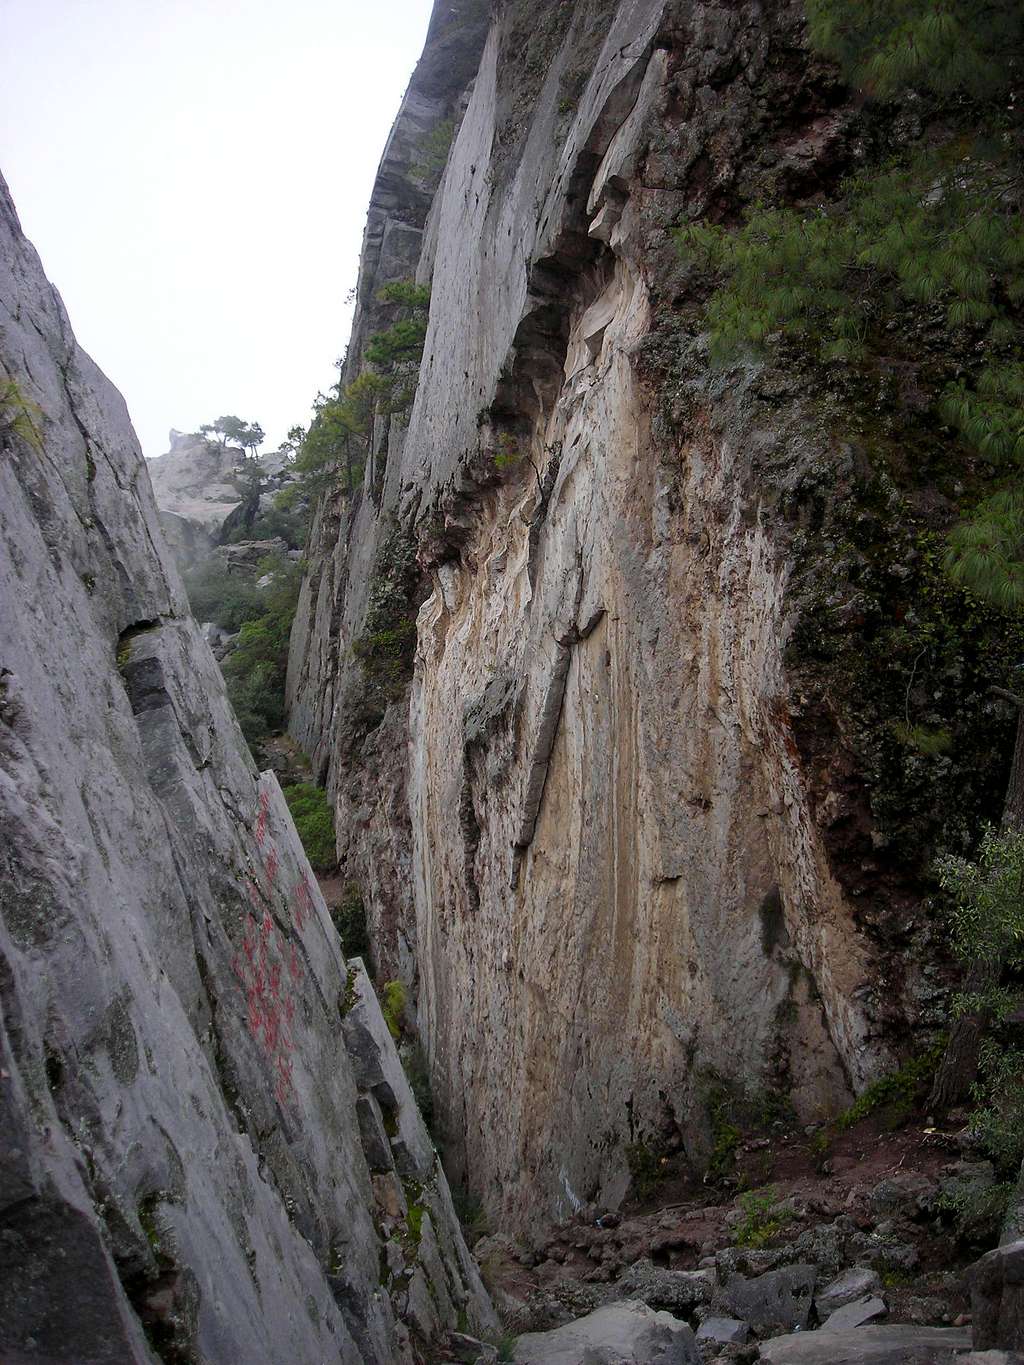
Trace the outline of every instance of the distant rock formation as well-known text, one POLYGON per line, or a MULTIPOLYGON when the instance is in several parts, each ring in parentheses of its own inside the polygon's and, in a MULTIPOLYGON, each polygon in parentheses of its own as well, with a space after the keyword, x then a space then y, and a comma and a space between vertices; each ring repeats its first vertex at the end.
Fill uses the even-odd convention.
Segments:
POLYGON ((291 480, 288 456, 280 449, 252 459, 240 448, 209 439, 198 433, 183 433, 171 429, 169 452, 146 461, 164 531, 180 567, 189 568, 207 556, 224 532, 244 513, 252 518, 272 507, 277 493, 291 480), (255 499, 252 495, 253 480, 258 476, 260 489, 255 499))

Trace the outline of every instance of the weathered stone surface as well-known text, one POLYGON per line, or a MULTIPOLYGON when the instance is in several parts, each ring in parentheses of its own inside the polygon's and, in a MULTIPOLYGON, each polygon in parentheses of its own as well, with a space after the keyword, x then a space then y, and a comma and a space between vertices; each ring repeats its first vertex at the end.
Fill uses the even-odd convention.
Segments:
MULTIPOLYGON (((799 403, 764 397, 752 370, 716 378, 695 341, 668 397, 645 387, 644 371, 668 224, 737 176, 754 125, 785 167, 795 168, 794 126, 804 127, 796 8, 672 6, 660 0, 608 0, 591 29, 569 24, 570 6, 507 4, 472 56, 472 92, 448 91, 460 124, 433 204, 395 149, 430 122, 419 91, 405 106, 373 196, 347 377, 354 378, 380 283, 401 274, 433 284, 428 335, 408 427, 394 413, 376 422, 361 495, 328 499, 319 510, 293 638, 288 688, 292 731, 335 796, 342 864, 362 888, 385 971, 413 985, 449 1161, 498 1218, 518 1230, 622 1199, 628 1142, 676 1124, 692 1156, 707 1155, 710 1126, 696 1077, 704 1069, 757 1089, 784 1072, 802 1115, 840 1107, 889 1061, 872 982, 875 950, 836 874, 796 739, 783 653, 790 628, 790 556, 773 507, 822 464, 824 436, 799 403), (364 626, 380 549, 395 531, 417 550, 422 577, 414 679, 369 736, 357 723, 366 680, 353 649, 364 626), (535 83, 525 92, 522 48, 538 29, 535 83), (573 71, 581 88, 568 109, 560 80, 573 71)), ((832 110, 822 146, 847 138, 853 113, 832 110)))
POLYGON ((246 453, 238 447, 221 445, 219 441, 208 440, 197 433, 183 433, 171 430, 169 452, 146 461, 156 503, 161 510, 211 534, 218 532, 227 517, 243 501, 239 483, 244 475, 246 453))
POLYGON ((866 1326, 844 1332, 816 1331, 782 1336, 761 1344, 759 1359, 769 1365, 950 1365, 962 1359, 964 1352, 970 1349, 970 1332, 958 1329, 894 1326, 866 1326))
POLYGON ((749 1324, 733 1318, 712 1317, 704 1320, 697 1329, 695 1337, 698 1344, 705 1341, 720 1344, 745 1344, 750 1336, 749 1324))
POLYGON ((970 1268, 971 1298, 975 1345, 981 1349, 996 1348, 1010 1350, 1024 1350, 1024 1239, 994 1248, 970 1268))
POLYGON ((749 1323, 757 1332, 802 1330, 808 1325, 817 1270, 811 1265, 794 1265, 780 1268, 750 1279, 737 1275, 730 1277, 715 1300, 716 1305, 721 1304, 733 1316, 749 1323))
POLYGON ((878 1320, 885 1316, 887 1309, 884 1300, 876 1296, 864 1296, 835 1309, 822 1324, 823 1330, 838 1331, 859 1327, 878 1320))
MULTIPOLYGON (((274 776, 254 772, 208 646, 192 618, 163 540, 148 477, 122 400, 79 347, 0 181, 0 368, 39 409, 40 451, 7 432, 0 439, 0 1143, 0 1357, 152 1362, 147 1335, 165 1357, 244 1361, 406 1362, 412 1359, 408 1338, 380 1281, 374 1197, 357 1121, 357 1086, 339 1038, 346 974, 335 933, 274 776)), ((440 1192, 430 1206, 432 1266, 451 1286, 436 1329, 454 1325, 468 1257, 448 1198, 440 1192)), ((383 1037, 384 1070, 401 1069, 389 1038, 383 1037)))
POLYGON ((665 1309, 675 1313, 688 1314, 696 1305, 710 1302, 716 1285, 715 1274, 710 1271, 672 1271, 654 1266, 650 1260, 642 1259, 629 1268, 617 1283, 616 1290, 625 1297, 640 1300, 653 1307, 665 1309))
POLYGON ((840 1275, 815 1293, 815 1304, 819 1317, 824 1317, 841 1307, 862 1297, 870 1295, 881 1288, 881 1280, 877 1272, 869 1267, 853 1267, 840 1275))
POLYGON ((523 1334, 515 1343, 513 1358, 520 1365, 604 1365, 698 1365, 700 1358, 691 1328, 666 1312, 656 1312, 643 1303, 627 1301, 599 1309, 585 1317, 549 1332, 523 1334))

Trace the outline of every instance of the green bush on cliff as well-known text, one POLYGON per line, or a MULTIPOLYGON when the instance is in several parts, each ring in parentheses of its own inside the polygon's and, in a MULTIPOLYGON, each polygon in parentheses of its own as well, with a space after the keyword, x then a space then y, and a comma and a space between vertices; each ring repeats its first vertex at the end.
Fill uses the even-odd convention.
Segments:
POLYGON ((953 1000, 953 1017, 976 1016, 983 1020, 984 1035, 981 1045, 977 1079, 972 1092, 976 1107, 970 1125, 981 1146, 1003 1175, 1014 1175, 1024 1159, 1024 1050, 1019 1043, 1018 1029, 1011 1021, 1022 1004, 1020 989, 1003 985, 1004 973, 1011 982, 1019 982, 1024 972, 1024 833, 1019 829, 986 830, 976 859, 948 856, 937 861, 937 876, 949 902, 953 948, 965 971, 965 987, 953 1000))
POLYGON ((1008 92, 1015 77, 1011 58, 1024 44, 1024 9, 1014 0, 853 0, 806 0, 809 37, 815 48, 836 60, 857 86, 881 97, 891 96, 906 88, 920 88, 948 94, 962 91, 977 98, 994 98, 1008 92))
POLYGON ((273 582, 260 592, 257 614, 241 624, 235 649, 227 657, 222 666, 229 696, 246 739, 252 745, 284 725, 284 696, 290 633, 301 582, 301 568, 284 559, 260 564, 260 570, 273 572, 273 582))
POLYGON ((263 593, 256 587, 253 575, 235 571, 229 571, 224 560, 214 553, 184 577, 192 613, 199 622, 212 621, 229 633, 237 632, 245 622, 253 620, 262 614, 264 604, 263 593))
POLYGON ((337 860, 332 810, 326 792, 312 783, 301 783, 284 788, 283 793, 310 864, 317 871, 325 872, 335 868, 337 860))
POLYGON ((12 379, 0 379, 0 437, 13 436, 28 444, 38 453, 42 451, 42 440, 40 428, 41 409, 25 397, 18 383, 12 379))

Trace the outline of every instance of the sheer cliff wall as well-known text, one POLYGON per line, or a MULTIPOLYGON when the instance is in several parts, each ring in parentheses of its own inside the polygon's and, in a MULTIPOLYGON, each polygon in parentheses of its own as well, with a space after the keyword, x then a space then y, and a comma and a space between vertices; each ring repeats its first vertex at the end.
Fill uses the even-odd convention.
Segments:
POLYGON ((335 795, 340 857, 368 903, 379 971, 412 983, 451 1169, 520 1228, 622 1197, 630 1143, 709 1153, 715 1096, 728 1089, 785 1097, 806 1120, 836 1111, 892 1061, 894 1041, 929 999, 921 956, 888 954, 878 923, 899 923, 905 947, 928 937, 879 834, 836 699, 854 680, 812 675, 789 650, 797 631, 827 617, 821 583, 844 606, 841 577, 799 551, 857 487, 866 460, 812 375, 747 366, 713 372, 697 315, 709 283, 680 265, 670 229, 684 219, 731 221, 759 195, 796 200, 834 185, 871 144, 871 119, 803 48, 802 5, 569 1, 499 5, 469 85, 448 91, 433 117, 457 116, 458 132, 428 212, 395 145, 411 113, 402 108, 371 213, 348 378, 358 373, 361 341, 381 283, 412 274, 432 284, 429 329, 408 423, 380 418, 362 491, 322 506, 290 664, 291 725, 335 795), (375 684, 358 647, 380 604, 403 598, 417 625, 410 681, 367 715, 364 693, 375 684))
POLYGON ((273 774, 256 774, 163 541, 148 475, 121 397, 80 349, 0 180, 0 376, 6 384, 0 423, 0 1269, 0 1354, 5 1360, 146 1361, 414 1361, 410 1335, 424 1341, 465 1314, 493 1327, 493 1314, 459 1230, 446 1185, 361 963, 346 962, 273 774))

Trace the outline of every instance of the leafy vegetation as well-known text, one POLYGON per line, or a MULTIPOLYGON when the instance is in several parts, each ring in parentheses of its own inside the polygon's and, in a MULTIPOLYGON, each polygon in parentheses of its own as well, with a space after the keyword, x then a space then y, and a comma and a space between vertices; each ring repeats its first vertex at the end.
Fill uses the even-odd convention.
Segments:
POLYGON ((809 36, 813 45, 839 63, 855 85, 880 97, 892 96, 907 88, 929 89, 944 94, 963 92, 982 99, 999 97, 1008 91, 1013 74, 1010 58, 1024 44, 1024 11, 1012 0, 843 0, 806 0, 809 36))
POLYGON ((986 830, 976 860, 948 855, 936 864, 940 885, 949 898, 952 946, 965 971, 967 986, 953 999, 954 1018, 973 1013, 984 1021, 985 1034, 981 1045, 977 1078, 972 1092, 977 1107, 970 1123, 981 1147, 1005 1176, 1016 1171, 1024 1157, 1024 1054, 1011 1018, 1024 1002, 1018 985, 1004 985, 1005 975, 1016 984, 1024 971, 1024 833, 1020 829, 986 830))
POLYGON ((425 335, 430 289, 411 280, 397 280, 384 285, 377 295, 378 303, 395 306, 400 314, 390 327, 371 334, 364 352, 365 367, 347 386, 340 381, 326 394, 317 394, 310 428, 294 427, 288 435, 297 452, 293 467, 298 483, 277 505, 287 511, 287 502, 301 496, 311 498, 338 484, 350 493, 360 486, 371 443, 375 418, 404 413, 412 403, 425 335))
POLYGON ((193 614, 201 621, 212 620, 224 630, 238 633, 235 647, 222 664, 228 694, 244 734, 251 746, 284 725, 284 695, 289 638, 301 581, 301 565, 279 557, 268 557, 259 564, 257 574, 271 574, 272 582, 262 590, 255 586, 255 575, 229 570, 220 556, 212 555, 185 579, 193 614))
POLYGON ((326 792, 312 783, 301 783, 283 788, 283 793, 310 864, 317 871, 327 871, 333 868, 337 862, 332 810, 326 792))
POLYGON ((185 583, 193 614, 199 622, 213 621, 229 634, 239 630, 244 622, 258 618, 264 610, 263 592, 256 588, 254 576, 228 569, 223 559, 212 554, 186 576, 185 583))
POLYGON ((301 582, 301 567, 284 559, 261 562, 260 569, 273 575, 272 583, 262 591, 260 614, 241 623, 236 645, 222 665, 229 695, 245 737, 251 745, 284 725, 284 696, 290 632, 301 582))
POLYGON ((392 1036, 396 1041, 401 1037, 407 998, 404 984, 398 980, 392 980, 384 984, 381 995, 381 1006, 383 1017, 392 1036))
MULTIPOLYGON (((897 1, 807 0, 810 41, 839 61, 852 82, 885 97, 915 87, 933 97, 972 96, 976 102, 948 103, 938 137, 847 180, 835 202, 807 208, 753 206, 739 231, 701 224, 682 227, 678 240, 685 256, 717 271, 720 283, 706 308, 712 355, 718 361, 787 341, 827 362, 867 362, 885 329, 909 306, 943 317, 952 345, 970 348, 969 372, 954 377, 939 394, 937 414, 998 471, 1014 470, 1024 458, 1024 365, 1020 360, 1024 290, 1024 232, 1019 114, 1007 99, 1024 53, 1024 17, 1014 0, 897 1)), ((996 605, 1017 607, 1024 599, 1024 502, 1014 473, 1008 487, 997 487, 951 538, 946 563, 953 577, 996 605)))
POLYGON ((441 121, 419 140, 417 147, 417 159, 411 169, 414 177, 430 184, 440 177, 445 167, 455 131, 455 121, 450 117, 441 121))
POLYGON ((881 1110, 886 1110, 890 1126, 897 1126, 905 1120, 926 1093, 945 1045, 944 1037, 931 1048, 907 1061, 903 1066, 869 1084, 852 1105, 835 1120, 834 1126, 839 1132, 846 1131, 865 1118, 881 1110))
POLYGON ((351 957, 366 957, 369 953, 370 945, 365 908, 360 890, 356 883, 348 882, 345 887, 341 901, 331 911, 332 920, 338 933, 343 954, 347 959, 351 957))
POLYGON ((775 1189, 769 1187, 762 1190, 750 1190, 739 1196, 739 1203, 745 1218, 735 1231, 735 1240, 738 1245, 754 1249, 764 1248, 781 1232, 786 1222, 792 1218, 792 1213, 777 1202, 775 1189))
POLYGON ((42 416, 41 409, 25 397, 16 381, 12 379, 0 379, 0 438, 15 437, 29 445, 38 453, 42 451, 42 439, 39 423, 42 416))
POLYGON ((248 449, 254 458, 257 447, 265 441, 265 434, 259 423, 249 423, 233 415, 218 417, 214 423, 202 425, 199 429, 201 435, 218 438, 222 447, 226 447, 229 441, 243 448, 248 449))

